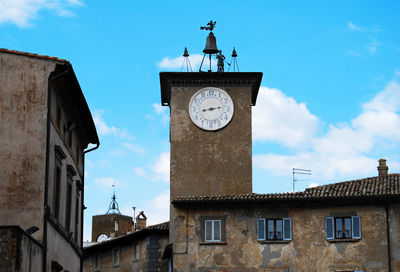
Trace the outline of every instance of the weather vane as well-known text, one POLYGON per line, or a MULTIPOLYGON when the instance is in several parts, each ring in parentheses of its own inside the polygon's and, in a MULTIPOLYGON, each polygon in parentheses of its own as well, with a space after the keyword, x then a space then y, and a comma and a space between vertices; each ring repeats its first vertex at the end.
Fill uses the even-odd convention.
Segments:
POLYGON ((216 21, 209 20, 211 21, 209 22, 208 22, 206 26, 201 26, 200 29, 203 30, 208 30, 213 31, 214 27, 215 27, 216 21))

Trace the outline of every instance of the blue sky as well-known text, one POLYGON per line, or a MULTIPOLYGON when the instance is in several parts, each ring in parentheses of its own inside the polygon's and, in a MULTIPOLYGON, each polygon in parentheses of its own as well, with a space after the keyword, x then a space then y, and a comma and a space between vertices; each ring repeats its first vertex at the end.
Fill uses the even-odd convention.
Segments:
POLYGON ((400 2, 396 1, 122 1, 115 2, 88 0, 0 0, 0 47, 68 59, 72 64, 95 120, 101 143, 100 149, 87 155, 86 161, 85 198, 85 239, 90 239, 91 215, 106 213, 112 194, 112 184, 116 184, 117 200, 123 213, 132 215, 132 205, 146 212, 150 224, 168 220, 169 182, 169 109, 160 105, 159 71, 181 71, 183 49, 187 45, 192 66, 197 67, 205 44, 206 32, 198 29, 211 19, 217 21, 215 30, 218 46, 228 58, 234 45, 237 49, 240 71, 256 71, 264 74, 256 107, 253 108, 253 191, 260 193, 292 191, 292 167, 311 169, 312 176, 297 183, 296 190, 304 190, 308 186, 376 175, 377 159, 384 158, 388 159, 389 172, 400 172, 400 15, 400 2))

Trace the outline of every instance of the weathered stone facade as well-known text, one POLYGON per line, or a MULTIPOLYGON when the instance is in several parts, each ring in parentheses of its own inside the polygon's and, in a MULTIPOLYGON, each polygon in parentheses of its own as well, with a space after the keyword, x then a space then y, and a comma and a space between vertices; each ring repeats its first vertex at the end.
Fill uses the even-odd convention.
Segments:
POLYGON ((43 259, 44 249, 42 245, 25 232, 18 226, 0 226, 0 271, 5 272, 14 272, 37 271, 42 271, 43 267, 43 259))
POLYGON ((31 235, 46 249, 43 255, 43 270, 48 271, 53 267, 70 271, 77 271, 81 270, 83 219, 84 151, 90 143, 100 145, 91 115, 71 65, 68 61, 51 57, 15 51, 0 49, 0 121, 0 174, 2 178, 0 186, 1 225, 17 225, 24 229, 34 226, 40 229, 31 235))
POLYGON ((163 258, 164 251, 169 242, 168 233, 169 222, 151 226, 137 231, 133 233, 127 234, 105 241, 84 248, 85 257, 84 258, 84 271, 102 271, 109 272, 113 271, 128 272, 128 271, 139 272, 167 271, 167 260, 163 258), (98 262, 96 265, 96 257, 98 262), (119 260, 117 256, 119 254, 119 260))
MULTIPOLYGON (((399 262, 399 255, 398 222, 389 221, 389 225, 386 224, 387 217, 385 205, 374 204, 350 205, 333 203, 322 207, 316 203, 307 207, 299 207, 288 205, 278 205, 271 204, 247 206, 243 208, 236 204, 229 204, 217 206, 198 208, 180 208, 176 210, 174 237, 174 271, 345 271, 400 271, 399 262), (344 239, 326 240, 325 219, 333 215, 355 215, 361 216, 362 239, 344 239), (257 219, 262 218, 292 218, 292 241, 258 241, 257 236, 257 219), (205 216, 211 218, 224 218, 225 223, 222 230, 224 239, 220 242, 204 242, 204 224, 200 218, 205 216), (389 270, 389 261, 392 268, 389 270)), ((398 205, 388 205, 388 217, 398 216, 400 210, 398 205)))

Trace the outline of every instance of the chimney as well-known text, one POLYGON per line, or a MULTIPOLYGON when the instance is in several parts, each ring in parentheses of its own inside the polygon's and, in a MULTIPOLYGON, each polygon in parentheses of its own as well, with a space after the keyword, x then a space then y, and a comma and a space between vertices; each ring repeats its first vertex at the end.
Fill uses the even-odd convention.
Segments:
POLYGON ((384 177, 388 175, 388 166, 386 164, 386 159, 379 159, 379 166, 377 167, 378 171, 379 177, 384 177))
POLYGON ((143 211, 141 211, 136 218, 136 229, 135 229, 136 231, 139 230, 146 228, 146 225, 147 217, 145 216, 143 211))
POLYGON ((115 233, 118 233, 119 229, 119 225, 118 220, 116 220, 114 221, 115 225, 115 230, 114 228, 115 233))

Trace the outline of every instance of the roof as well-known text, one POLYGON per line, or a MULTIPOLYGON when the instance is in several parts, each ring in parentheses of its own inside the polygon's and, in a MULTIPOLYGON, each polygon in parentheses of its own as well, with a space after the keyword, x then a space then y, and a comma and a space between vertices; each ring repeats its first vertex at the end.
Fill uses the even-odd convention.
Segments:
POLYGON ((173 206, 183 206, 202 203, 202 204, 223 203, 247 203, 276 202, 298 201, 309 200, 314 201, 340 199, 391 199, 400 200, 400 174, 391 174, 383 177, 372 177, 336 183, 309 188, 301 192, 287 193, 258 194, 254 193, 233 195, 195 196, 182 196, 174 198, 172 202, 173 206))
POLYGON ((49 60, 66 63, 70 63, 68 61, 64 59, 60 59, 56 57, 46 56, 48 55, 42 55, 31 53, 19 51, 0 48, 0 52, 13 54, 30 57, 42 59, 49 60))
POLYGON ((161 100, 163 106, 169 106, 171 95, 171 86, 182 86, 203 87, 216 86, 214 87, 235 86, 250 86, 252 91, 252 105, 255 105, 263 74, 260 72, 160 72, 161 100))
POLYGON ((165 233, 167 234, 169 231, 169 222, 166 222, 162 223, 149 226, 145 228, 132 233, 127 234, 119 236, 118 237, 109 239, 99 243, 92 244, 86 247, 84 247, 85 252, 86 252, 97 249, 101 247, 107 247, 122 243, 129 242, 131 241, 147 235, 165 233))

